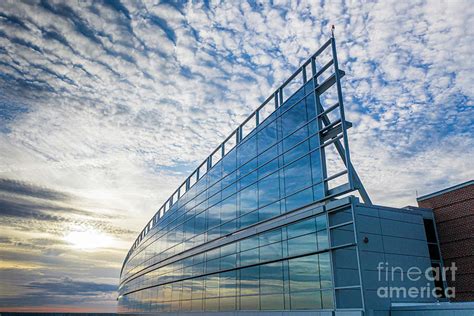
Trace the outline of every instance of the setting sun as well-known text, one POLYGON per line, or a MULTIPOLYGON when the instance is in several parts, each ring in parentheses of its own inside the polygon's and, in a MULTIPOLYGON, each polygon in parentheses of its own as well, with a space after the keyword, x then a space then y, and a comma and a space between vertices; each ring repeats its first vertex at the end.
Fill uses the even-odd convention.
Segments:
POLYGON ((91 230, 75 231, 71 231, 65 236, 64 240, 69 243, 74 247, 80 249, 90 249, 101 248, 106 247, 111 245, 113 241, 112 237, 96 230, 90 229, 91 230))

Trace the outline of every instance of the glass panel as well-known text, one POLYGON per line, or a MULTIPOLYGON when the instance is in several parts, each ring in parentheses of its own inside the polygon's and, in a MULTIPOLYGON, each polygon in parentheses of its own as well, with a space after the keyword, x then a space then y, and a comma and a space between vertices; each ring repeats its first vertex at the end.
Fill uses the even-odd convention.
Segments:
POLYGON ((264 246, 260 248, 260 262, 276 260, 280 259, 282 256, 282 245, 279 241, 278 243, 275 243, 264 246))
POLYGON ((240 296, 240 309, 243 310, 259 310, 260 308, 259 296, 257 295, 243 295, 245 296, 240 296))
POLYGON ((235 254, 231 255, 229 255, 221 258, 220 261, 220 268, 221 270, 232 269, 236 267, 236 261, 237 255, 235 254))
POLYGON ((332 277, 331 273, 330 260, 329 254, 330 253, 327 252, 319 254, 319 271, 321 283, 321 288, 327 288, 332 286, 332 277))
POLYGON ((248 213, 240 218, 240 228, 244 228, 254 224, 258 222, 259 221, 258 210, 248 213))
POLYGON ((317 244, 316 233, 306 235, 302 236, 291 239, 288 240, 288 248, 289 256, 295 256, 308 253, 315 252, 318 250, 317 244))
POLYGON ((334 308, 333 291, 331 290, 326 290, 321 292, 322 300, 322 308, 325 309, 332 309, 334 308))
POLYGON ((240 251, 243 251, 255 248, 259 246, 259 241, 258 236, 252 236, 254 237, 247 238, 240 241, 240 251))
POLYGON ((291 298, 291 309, 321 309, 321 295, 320 291, 300 292, 294 292, 292 291, 290 296, 291 298))
MULTIPOLYGON (((309 149, 309 143, 308 141, 304 141, 298 145, 294 148, 284 154, 284 163, 287 164, 301 157, 307 153, 308 153, 309 149)), ((290 146, 294 146, 297 142, 295 142, 295 143, 290 146)), ((287 148, 284 149, 287 150, 287 148)))
POLYGON ((257 151, 257 143, 256 138, 257 137, 253 136, 241 143, 238 148, 238 161, 239 165, 243 165, 244 163, 248 161, 256 155, 257 151))
POLYGON ((236 309, 236 297, 221 297, 219 301, 219 310, 222 311, 235 311, 236 309))
POLYGON ((312 256, 307 256, 293 259, 289 260, 290 291, 293 292, 313 290, 319 289, 320 287, 319 264, 318 255, 310 255, 312 256))
POLYGON ((220 287, 219 294, 221 296, 232 296, 232 297, 236 295, 236 271, 234 270, 235 271, 223 272, 225 273, 220 273, 220 279, 219 277, 220 282, 219 287, 220 287))
POLYGON ((321 182, 322 180, 321 158, 319 150, 316 150, 311 153, 311 163, 312 179, 314 184, 321 182))
POLYGON ((253 267, 245 268, 240 270, 240 294, 243 295, 258 295, 259 293, 259 267, 257 266, 258 267, 253 267))
POLYGON ((205 290, 206 296, 207 298, 211 297, 215 297, 219 296, 219 276, 218 274, 215 274, 211 275, 205 276, 205 290))
POLYGON ((328 239, 327 230, 322 230, 317 232, 318 248, 320 250, 329 248, 329 244, 328 239))
POLYGON ((259 166, 261 166, 265 163, 277 157, 278 153, 278 146, 275 145, 261 154, 260 154, 258 158, 258 162, 259 166))
POLYGON ((258 136, 258 150, 260 153, 264 151, 271 146, 276 143, 277 139, 277 136, 276 121, 274 121, 270 123, 258 133, 257 138, 258 136))
POLYGON ((306 205, 312 202, 313 200, 313 193, 311 188, 309 188, 286 198, 286 210, 287 212, 298 208, 306 205))
POLYGON ((255 264, 259 262, 259 248, 255 248, 250 250, 244 251, 240 253, 240 266, 243 266, 255 264))
POLYGON ((273 173, 273 174, 259 181, 258 185, 259 193, 259 205, 264 206, 276 201, 279 200, 280 197, 278 173, 273 173))
POLYGON ((260 266, 260 292, 263 294, 280 293, 284 293, 283 278, 283 266, 282 262, 278 262, 274 263, 266 264, 260 266))
POLYGON ((278 229, 271 230, 260 234, 259 237, 260 242, 260 246, 263 246, 268 244, 277 242, 281 241, 281 230, 280 228, 276 228, 278 229))
POLYGON ((226 222, 232 219, 236 218, 237 202, 237 197, 238 196, 234 195, 224 200, 221 204, 221 222, 226 222))
POLYGON ((262 221, 268 219, 269 219, 278 215, 280 215, 280 202, 276 202, 276 203, 269 205, 260 209, 259 210, 259 220, 262 221))
POLYGON ((307 234, 316 231, 315 220, 314 216, 311 218, 307 219, 287 226, 287 230, 288 238, 291 238, 307 234))
POLYGON ((241 214, 244 214, 248 212, 257 208, 257 184, 255 184, 243 189, 240 193, 240 208, 241 214))
POLYGON ((353 227, 352 223, 350 224, 331 229, 331 243, 333 247, 346 244, 354 243, 354 234, 353 227))
POLYGON ((310 168, 310 161, 309 156, 305 156, 305 157, 291 164, 284 168, 285 182, 285 191, 287 196, 293 193, 298 191, 303 188, 311 185, 312 183, 311 177, 308 171, 310 168))
POLYGON ((289 134, 305 123, 306 119, 306 111, 304 101, 300 101, 299 103, 294 106, 286 112, 281 116, 282 123, 283 137, 287 136, 289 134))
POLYGON ((223 173, 225 174, 229 174, 235 170, 236 168, 236 151, 237 150, 233 149, 224 157, 222 161, 223 169, 223 173))
POLYGON ((260 304, 261 310, 284 310, 284 296, 283 292, 278 294, 271 294, 261 295, 260 298, 260 304))

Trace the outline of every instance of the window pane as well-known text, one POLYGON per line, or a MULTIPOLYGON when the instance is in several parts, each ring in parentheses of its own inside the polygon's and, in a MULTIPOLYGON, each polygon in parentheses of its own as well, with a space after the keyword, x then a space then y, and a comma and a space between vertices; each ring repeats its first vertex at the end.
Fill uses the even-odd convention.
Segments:
POLYGON ((286 112, 281 116, 283 132, 283 137, 284 137, 304 124, 306 120, 306 111, 304 101, 300 101, 299 103, 294 106, 286 112))
POLYGON ((315 184, 321 182, 322 178, 321 159, 319 150, 316 150, 311 153, 311 167, 313 183, 315 184))
POLYGON ((319 268, 318 255, 312 255, 310 256, 302 257, 289 260, 289 266, 290 288, 292 293, 300 291, 315 290, 320 288, 319 283, 319 268))
POLYGON ((240 270, 240 287, 241 295, 250 295, 254 294, 258 295, 259 293, 259 267, 257 266, 258 267, 253 267, 245 268, 240 270))
POLYGON ((236 297, 221 297, 219 300, 219 310, 222 311, 235 311, 236 309, 236 297))
POLYGON ((259 132, 257 136, 258 138, 258 149, 260 153, 267 149, 277 141, 276 121, 273 121, 273 122, 269 124, 259 132))
POLYGON ((336 246, 353 243, 354 241, 354 234, 353 227, 352 223, 350 224, 331 229, 331 243, 333 247, 336 246))
POLYGON ((328 230, 324 230, 317 232, 318 245, 318 249, 320 249, 318 250, 330 248, 329 247, 327 231, 328 230))
POLYGON ((258 163, 260 167, 261 166, 265 163, 277 157, 278 153, 278 146, 276 145, 272 147, 259 155, 258 159, 258 163))
POLYGON ((289 238, 291 238, 303 235, 314 232, 316 229, 315 222, 315 218, 313 217, 287 226, 288 239, 289 238))
POLYGON ((244 215, 240 218, 240 228, 248 227, 249 226, 258 222, 259 221, 258 210, 251 212, 244 215))
POLYGON ((313 195, 312 188, 309 188, 286 198, 286 210, 287 212, 298 208, 306 205, 312 202, 313 200, 313 195))
POLYGON ((220 280, 219 289, 219 295, 222 296, 235 296, 236 294, 236 271, 234 270, 235 271, 223 272, 225 273, 220 273, 219 282, 220 280))
POLYGON ((296 159, 301 157, 307 153, 308 153, 309 149, 309 143, 308 141, 304 141, 304 142, 300 144, 294 148, 284 154, 284 163, 287 164, 295 160, 296 159))
POLYGON ((260 246, 263 246, 272 243, 281 241, 281 229, 279 228, 277 229, 271 230, 260 234, 259 236, 260 242, 260 246))
POLYGON ((259 310, 260 308, 259 295, 243 295, 245 296, 240 296, 240 309, 243 310, 259 310))
POLYGON ((315 232, 311 234, 302 236, 291 239, 288 240, 288 248, 289 256, 294 256, 318 251, 316 236, 315 232))
POLYGON ((279 182, 278 173, 274 173, 259 181, 258 187, 259 193, 259 205, 264 206, 276 201, 280 199, 279 182))
POLYGON ((257 144, 255 135, 246 140, 238 146, 238 161, 239 165, 241 165, 248 161, 256 155, 256 148, 257 144))
POLYGON ((284 308, 284 297, 283 293, 279 293, 281 294, 271 294, 261 295, 260 298, 261 306, 261 310, 283 310, 284 308))
POLYGON ((282 256, 282 245, 279 241, 278 243, 275 243, 264 246, 260 248, 260 262, 276 260, 280 259, 282 256))
POLYGON ((225 174, 229 174, 236 169, 236 151, 234 147, 222 160, 223 169, 223 173, 225 174))
POLYGON ((332 286, 332 280, 330 262, 329 254, 330 253, 327 252, 319 254, 319 271, 321 283, 321 288, 327 288, 332 286))
POLYGON ((236 261, 237 255, 235 254, 231 255, 229 255, 221 258, 220 261, 220 268, 221 270, 232 269, 236 267, 236 261))
POLYGON ((280 202, 276 202, 260 209, 259 210, 259 220, 262 221, 268 219, 269 219, 278 215, 280 215, 280 202))
POLYGON ((303 188, 312 185, 311 178, 309 171, 310 169, 310 163, 309 156, 307 156, 295 162, 284 168, 285 184, 285 192, 287 196, 293 193, 298 191, 303 188))
POLYGON ((237 200, 236 194, 224 200, 221 204, 221 222, 226 222, 232 219, 236 218, 237 200))
POLYGON ((206 297, 215 297, 219 296, 219 276, 218 274, 215 274, 211 275, 205 276, 205 289, 206 297))
POLYGON ((240 241, 240 251, 243 251, 255 248, 259 246, 259 243, 258 236, 252 236, 254 237, 247 238, 240 241))
POLYGON ((255 171, 245 176, 239 180, 240 185, 239 187, 240 189, 244 188, 257 181, 257 171, 255 171))
POLYGON ((283 266, 282 262, 275 262, 277 263, 265 264, 260 266, 260 275, 261 281, 260 279, 261 289, 260 287, 261 294, 282 293, 284 292, 283 281, 283 266))
POLYGON ((320 291, 302 292, 296 292, 296 293, 292 291, 290 296, 291 298, 291 309, 321 309, 321 298, 320 291))
POLYGON ((259 261, 259 248, 255 248, 255 249, 248 250, 240 253, 240 266, 244 266, 258 263, 259 261))
POLYGON ((241 214, 244 214, 248 212, 257 208, 257 184, 255 184, 243 189, 240 193, 240 206, 241 214))

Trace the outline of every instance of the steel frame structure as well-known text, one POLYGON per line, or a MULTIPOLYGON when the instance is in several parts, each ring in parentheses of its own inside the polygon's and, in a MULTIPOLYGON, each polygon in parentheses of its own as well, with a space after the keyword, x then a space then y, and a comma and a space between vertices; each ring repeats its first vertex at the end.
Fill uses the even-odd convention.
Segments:
POLYGON ((321 155, 321 160, 323 167, 324 197, 319 202, 331 199, 348 193, 357 190, 365 204, 373 205, 351 161, 347 131, 352 125, 345 117, 341 80, 345 72, 339 68, 334 33, 330 38, 309 58, 278 88, 203 161, 166 201, 155 214, 140 233, 128 253, 124 261, 124 266, 130 256, 147 234, 181 196, 189 190, 192 186, 233 148, 239 145, 248 134, 263 122, 262 114, 266 106, 271 105, 273 99, 274 105, 273 112, 283 105, 292 95, 284 96, 284 89, 294 83, 298 76, 302 76, 302 87, 313 79, 315 90, 316 118, 319 128, 318 132, 320 141, 321 155), (325 155, 325 148, 333 144, 345 166, 345 170, 330 176, 327 175, 327 163, 325 155), (320 97, 335 84, 337 92, 337 102, 331 106, 324 108, 320 97), (316 60, 326 49, 330 49, 331 59, 318 69, 316 60), (328 183, 347 174, 347 182, 334 188, 330 189, 328 183), (318 79, 327 71, 332 67, 333 73, 319 84, 318 79), (339 119, 331 121, 329 114, 339 109, 339 119), (255 126, 247 133, 243 132, 250 125, 255 126), (312 71, 310 77, 308 69, 312 71))

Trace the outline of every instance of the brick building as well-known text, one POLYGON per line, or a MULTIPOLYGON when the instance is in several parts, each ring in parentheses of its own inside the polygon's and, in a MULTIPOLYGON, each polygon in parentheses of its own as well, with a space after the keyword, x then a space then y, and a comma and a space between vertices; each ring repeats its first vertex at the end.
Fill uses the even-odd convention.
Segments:
POLYGON ((451 266, 453 261, 458 268, 455 281, 448 280, 448 285, 456 288, 456 301, 474 301, 474 179, 467 182, 420 197, 417 200, 419 207, 428 208, 433 209, 439 238, 441 251, 445 266, 451 266))

